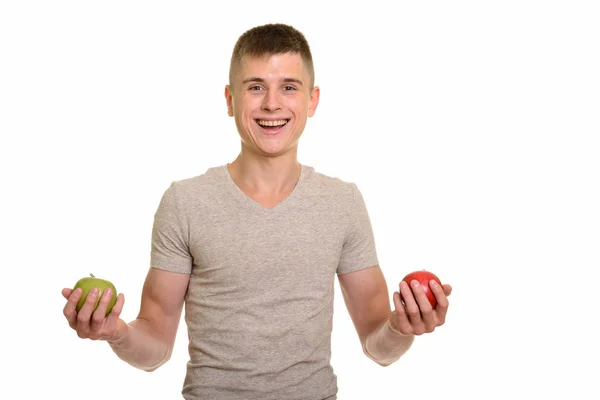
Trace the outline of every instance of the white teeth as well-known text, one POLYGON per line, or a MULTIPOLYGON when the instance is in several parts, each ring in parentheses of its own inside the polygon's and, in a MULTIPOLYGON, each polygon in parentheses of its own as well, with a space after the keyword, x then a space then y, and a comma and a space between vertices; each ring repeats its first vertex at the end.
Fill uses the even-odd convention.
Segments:
POLYGON ((287 122, 287 120, 279 120, 275 121, 263 120, 257 120, 257 123, 262 126, 281 126, 286 124, 287 122))

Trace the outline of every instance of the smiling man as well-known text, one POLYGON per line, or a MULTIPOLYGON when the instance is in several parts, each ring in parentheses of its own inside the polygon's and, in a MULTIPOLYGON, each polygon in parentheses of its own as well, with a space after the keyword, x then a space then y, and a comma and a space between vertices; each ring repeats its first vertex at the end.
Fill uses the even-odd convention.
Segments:
POLYGON ((315 86, 312 55, 304 35, 289 25, 273 24, 252 28, 240 37, 232 54, 229 84, 224 88, 228 114, 233 117, 242 142, 238 158, 191 178, 173 182, 165 191, 154 217, 151 247, 151 263, 143 288, 139 317, 128 323, 119 318, 125 301, 122 293, 108 318, 104 316, 111 293, 105 290, 97 310, 92 313, 97 294, 91 294, 78 314, 75 307, 82 292, 64 288, 64 315, 79 337, 107 341, 118 357, 137 368, 152 372, 170 358, 184 305, 189 341, 189 360, 182 392, 184 399, 232 399, 249 400, 336 399, 338 381, 330 363, 334 284, 337 275, 347 308, 357 331, 357 343, 368 357, 384 367, 396 361, 410 348, 415 336, 430 332, 445 322, 451 286, 430 284, 439 305, 434 310, 416 280, 412 288, 403 281, 392 295, 395 311, 390 309, 390 294, 378 263, 373 234, 366 206, 356 184, 322 174, 297 160, 298 143, 309 117, 313 117, 319 102, 319 88, 315 86))

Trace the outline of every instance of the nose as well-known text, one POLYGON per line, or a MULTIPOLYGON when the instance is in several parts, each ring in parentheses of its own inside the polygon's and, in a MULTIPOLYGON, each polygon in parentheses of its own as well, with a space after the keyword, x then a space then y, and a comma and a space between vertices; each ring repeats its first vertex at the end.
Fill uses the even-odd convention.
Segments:
POLYGON ((276 111, 281 109, 281 103, 277 92, 275 91, 267 91, 263 99, 262 108, 263 110, 273 112, 271 111, 276 111))

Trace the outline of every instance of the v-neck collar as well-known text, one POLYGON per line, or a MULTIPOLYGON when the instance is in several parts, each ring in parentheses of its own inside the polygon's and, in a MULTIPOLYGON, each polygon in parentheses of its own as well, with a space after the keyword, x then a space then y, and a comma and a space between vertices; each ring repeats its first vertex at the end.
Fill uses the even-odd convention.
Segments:
POLYGON ((265 207, 249 196, 236 184, 228 170, 228 163, 221 166, 222 173, 226 176, 227 184, 234 196, 235 196, 242 202, 256 210, 264 212, 274 212, 286 206, 291 200, 297 196, 299 190, 301 190, 303 184, 310 172, 312 168, 301 164, 301 168, 299 177, 297 183, 289 194, 275 205, 271 207, 265 207))

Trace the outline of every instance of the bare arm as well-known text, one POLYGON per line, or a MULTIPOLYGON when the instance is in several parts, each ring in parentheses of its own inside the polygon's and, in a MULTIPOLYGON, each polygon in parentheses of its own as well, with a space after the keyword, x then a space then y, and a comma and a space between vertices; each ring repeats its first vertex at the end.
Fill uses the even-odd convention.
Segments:
POLYGON ((344 300, 359 337, 364 353, 374 361, 383 366, 389 365, 400 358, 410 347, 414 339, 414 335, 405 335, 392 328, 391 321, 394 313, 391 309, 387 285, 380 267, 376 266, 338 276, 344 300))
POLYGON ((396 309, 392 312, 389 303, 387 285, 379 265, 339 276, 342 292, 348 309, 361 341, 365 354, 380 365, 387 366, 398 360, 411 346, 416 335, 433 332, 436 328, 444 324, 449 304, 447 296, 451 294, 452 288, 449 284, 438 285, 434 281, 430 281, 430 287, 437 300, 437 307, 433 309, 418 281, 413 281, 410 286, 405 282, 400 282, 399 291, 393 293, 393 301, 396 309))
POLYGON ((143 287, 140 312, 135 320, 127 324, 122 335, 113 340, 108 340, 109 344, 118 357, 135 367, 147 371, 153 371, 168 361, 172 353, 179 324, 190 275, 170 272, 158 269, 150 268, 143 287))

